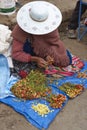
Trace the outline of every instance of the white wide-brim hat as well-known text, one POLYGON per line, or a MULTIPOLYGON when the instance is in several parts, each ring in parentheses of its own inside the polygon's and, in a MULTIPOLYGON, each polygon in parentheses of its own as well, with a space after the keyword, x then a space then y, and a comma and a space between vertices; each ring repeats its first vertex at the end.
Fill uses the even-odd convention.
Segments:
POLYGON ((61 23, 62 19, 62 15, 60 10, 54 5, 48 2, 44 1, 32 1, 34 2, 30 2, 26 4, 20 8, 17 14, 17 22, 20 28, 26 32, 31 34, 40 35, 47 34, 53 31, 58 28, 61 23))

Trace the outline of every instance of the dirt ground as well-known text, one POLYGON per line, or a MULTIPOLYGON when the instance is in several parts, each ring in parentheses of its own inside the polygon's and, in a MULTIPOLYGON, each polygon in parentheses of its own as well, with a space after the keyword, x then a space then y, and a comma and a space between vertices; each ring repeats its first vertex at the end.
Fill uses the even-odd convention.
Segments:
MULTIPOLYGON (((87 130, 87 90, 85 90, 81 95, 72 100, 69 100, 68 104, 66 105, 62 111, 58 114, 49 127, 48 130, 83 130, 87 130)), ((72 54, 79 56, 81 59, 86 60, 87 60, 87 38, 85 34, 85 36, 80 42, 76 39, 77 40, 72 40, 67 38, 66 33, 67 22, 69 22, 65 19, 68 19, 72 10, 74 8, 76 1, 77 0, 71 0, 69 4, 69 0, 47 0, 54 3, 55 4, 60 8, 63 13, 63 22, 60 27, 60 34, 61 38, 64 42, 66 47, 72 52, 72 54), (67 1, 67 5, 66 3, 67 1), (71 3, 72 1, 72 5, 71 3), (70 11, 71 9, 71 12, 70 11), (65 15, 66 14, 68 15, 65 15)), ((25 117, 16 112, 11 108, 8 106, 4 104, 0 103, 0 130, 37 130, 37 128, 36 128, 29 123, 25 118, 25 117)), ((14 25, 15 21, 15 15, 10 17, 10 19, 9 21, 9 17, 3 16, 0 15, 0 23, 9 25, 11 28, 11 25, 14 25)), ((21 2, 22 5, 30 0, 20 0, 21 2)))

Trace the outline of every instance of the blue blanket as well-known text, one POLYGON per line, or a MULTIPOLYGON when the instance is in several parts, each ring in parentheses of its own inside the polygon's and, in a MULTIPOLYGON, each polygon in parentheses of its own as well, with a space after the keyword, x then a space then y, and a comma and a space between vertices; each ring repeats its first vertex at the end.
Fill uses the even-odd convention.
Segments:
MULTIPOLYGON (((70 77, 66 77, 62 79, 54 81, 52 84, 49 85, 53 88, 52 89, 53 93, 58 93, 56 94, 60 93, 64 94, 66 96, 66 100, 63 104, 62 108, 60 109, 52 109, 49 104, 49 103, 42 99, 33 100, 29 100, 25 101, 24 100, 20 100, 13 95, 12 94, 10 91, 10 89, 14 83, 15 83, 20 79, 17 79, 17 78, 13 76, 9 77, 9 70, 7 62, 5 58, 1 54, 2 62, 3 63, 0 63, 1 70, 0 71, 0 75, 2 76, 1 78, 0 76, 2 82, 1 82, 4 87, 4 91, 8 91, 9 95, 8 93, 7 98, 5 94, 5 98, 0 98, 0 102, 4 103, 10 106, 16 111, 21 114, 24 115, 24 116, 30 123, 36 127, 41 130, 42 128, 47 129, 52 121, 53 121, 56 116, 67 103, 69 99, 65 94, 66 93, 64 93, 58 89, 58 86, 61 85, 66 82, 77 83, 83 84, 86 89, 87 87, 87 80, 85 79, 79 78, 81 79, 77 78, 77 74, 74 75, 70 77), (50 110, 54 110, 54 111, 50 113, 45 117, 40 116, 40 115, 31 108, 32 106, 32 104, 36 104, 37 103, 42 103, 48 105, 48 106, 50 110), (1 75, 2 70, 3 68, 3 75, 1 75), (4 79, 3 77, 4 76, 4 79)), ((87 69, 87 62, 85 62, 85 66, 84 67, 81 71, 83 71, 87 69)))
MULTIPOLYGON (((6 104, 12 107, 13 107, 14 110, 25 116, 28 121, 33 125, 39 129, 43 129, 42 128, 46 129, 48 128, 50 124, 56 116, 60 111, 66 104, 68 100, 68 98, 66 98, 66 100, 63 104, 62 108, 60 109, 52 109, 49 104, 50 103, 46 102, 46 100, 39 99, 35 100, 29 100, 23 101, 25 100, 20 100, 14 97, 8 97, 0 100, 1 102, 6 104), (53 112, 50 112, 47 116, 41 117, 43 116, 38 115, 38 113, 33 110, 32 107, 33 104, 37 104, 38 103, 46 104, 49 108, 51 110, 53 110, 53 112)), ((57 90, 59 89, 54 88, 56 89, 54 89, 56 93, 63 93, 57 90)))

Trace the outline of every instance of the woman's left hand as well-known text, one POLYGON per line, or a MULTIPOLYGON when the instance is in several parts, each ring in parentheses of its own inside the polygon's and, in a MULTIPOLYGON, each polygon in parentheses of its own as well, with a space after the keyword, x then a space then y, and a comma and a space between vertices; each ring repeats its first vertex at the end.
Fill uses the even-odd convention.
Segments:
POLYGON ((54 59, 50 56, 48 55, 46 58, 46 60, 48 64, 48 65, 52 65, 54 61, 54 59))
POLYGON ((47 61, 46 61, 42 58, 38 57, 37 59, 37 63, 40 68, 46 68, 48 65, 47 61))

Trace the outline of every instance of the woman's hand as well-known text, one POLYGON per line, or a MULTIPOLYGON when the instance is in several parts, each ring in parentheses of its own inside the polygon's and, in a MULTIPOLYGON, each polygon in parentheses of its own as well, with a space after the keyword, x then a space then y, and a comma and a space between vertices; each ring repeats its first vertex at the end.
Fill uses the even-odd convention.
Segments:
POLYGON ((48 64, 47 61, 46 62, 43 58, 32 56, 31 58, 31 62, 32 61, 36 62, 39 67, 42 68, 46 68, 48 64))
POLYGON ((40 68, 46 68, 48 65, 47 61, 45 61, 45 60, 41 58, 37 58, 37 63, 40 68))
POLYGON ((54 61, 54 59, 48 55, 46 58, 46 60, 48 64, 48 65, 52 65, 54 61))

